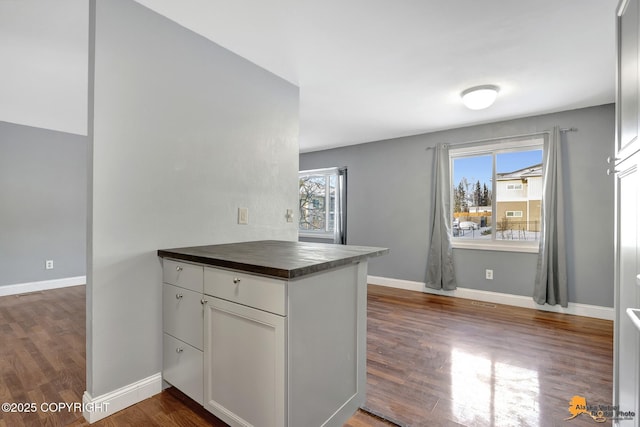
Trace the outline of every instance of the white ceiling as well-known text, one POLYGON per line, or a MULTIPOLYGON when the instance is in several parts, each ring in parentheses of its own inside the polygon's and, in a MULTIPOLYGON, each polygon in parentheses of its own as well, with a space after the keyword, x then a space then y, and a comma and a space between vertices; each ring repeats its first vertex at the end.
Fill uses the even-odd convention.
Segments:
POLYGON ((136 0, 301 87, 300 88, 300 149, 304 151, 365 142, 614 102, 615 79, 615 12, 617 0, 537 0, 533 1, 477 0, 440 1, 428 0, 272 0, 245 0, 232 2, 217 0, 136 0), (466 88, 483 84, 495 84, 502 87, 497 102, 486 111, 470 111, 461 105, 459 95, 466 88))
MULTIPOLYGON (((617 0, 537 0, 533 1, 477 0, 440 1, 426 0, 238 0, 136 0, 141 3, 267 69, 300 87, 300 147, 302 152, 340 146, 613 102, 615 81, 615 11, 617 0), (473 111, 463 108, 458 96, 463 89, 480 84, 496 84, 502 88, 496 104, 487 110, 473 111)), ((79 76, 86 68, 86 6, 74 7, 86 0, 47 2, 40 0, 0 0, 0 54, 4 58, 0 73, 0 119, 82 134, 79 123, 86 123, 86 82, 79 76), (24 93, 36 95, 42 111, 36 124, 16 119, 16 111, 37 115, 24 93), (49 123, 62 113, 68 121, 62 127, 49 123), (15 54, 23 46, 40 53, 32 55, 15 54), (54 101, 44 103, 42 94, 51 95, 54 101), (59 43, 53 56, 49 43, 59 43), (77 112, 80 103, 85 107, 84 112, 77 112)))
POLYGON ((53 1, 31 0, 0 0, 0 120, 13 123, 85 135, 87 131, 88 37, 88 0, 61 0, 53 1))

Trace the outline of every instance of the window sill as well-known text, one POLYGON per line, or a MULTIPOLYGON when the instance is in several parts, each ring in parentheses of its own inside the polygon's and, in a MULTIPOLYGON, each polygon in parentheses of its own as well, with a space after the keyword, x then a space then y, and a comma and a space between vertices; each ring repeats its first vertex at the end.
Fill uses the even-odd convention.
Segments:
POLYGON ((467 242, 452 242, 452 249, 466 249, 481 250, 514 252, 529 253, 539 253, 539 248, 537 244, 535 246, 503 243, 467 242))
POLYGON ((301 232, 299 231, 298 235, 299 237, 308 238, 320 239, 333 241, 334 237, 334 233, 317 233, 301 232))

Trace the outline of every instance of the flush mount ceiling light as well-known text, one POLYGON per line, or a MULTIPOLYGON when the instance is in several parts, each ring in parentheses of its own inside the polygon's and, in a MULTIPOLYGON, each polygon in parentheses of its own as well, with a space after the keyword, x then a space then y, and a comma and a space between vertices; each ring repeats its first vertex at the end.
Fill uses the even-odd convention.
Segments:
POLYGON ((462 101, 467 108, 474 110, 478 110, 487 108, 493 104, 496 99, 499 89, 499 87, 494 85, 481 85, 483 86, 478 86, 467 89, 461 93, 462 101))

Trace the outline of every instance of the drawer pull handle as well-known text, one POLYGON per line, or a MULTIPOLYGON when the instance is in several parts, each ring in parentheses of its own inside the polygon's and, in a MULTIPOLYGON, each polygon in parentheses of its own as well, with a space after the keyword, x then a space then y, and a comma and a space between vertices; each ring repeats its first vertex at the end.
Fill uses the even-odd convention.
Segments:
POLYGON ((178 300, 183 298, 183 294, 178 293, 177 295, 176 293, 176 299, 178 299, 178 300))
POLYGON ((233 279, 233 283, 236 284, 240 283, 241 279, 236 277, 233 279))
POLYGON ((176 348, 176 353, 178 353, 178 354, 183 352, 185 350, 181 347, 177 347, 179 348, 176 348))
POLYGON ((183 267, 181 266, 176 266, 176 271, 180 272, 181 271, 183 270, 183 267))
POLYGON ((619 173, 619 171, 614 169, 607 169, 606 173, 610 176, 611 175, 613 175, 619 173))
POLYGON ((615 163, 616 161, 620 160, 619 158, 615 157, 613 157, 609 156, 608 158, 607 156, 606 162, 609 164, 615 163))
POLYGON ((201 304, 203 305, 208 303, 208 300, 204 299, 201 299, 201 304))

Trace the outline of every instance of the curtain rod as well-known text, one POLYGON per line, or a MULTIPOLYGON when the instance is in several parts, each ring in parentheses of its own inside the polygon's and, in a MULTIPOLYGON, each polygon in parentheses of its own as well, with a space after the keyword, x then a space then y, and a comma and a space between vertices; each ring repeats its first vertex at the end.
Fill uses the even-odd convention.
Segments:
MULTIPOLYGON (((478 140, 456 143, 445 144, 448 146, 457 146, 472 145, 484 143, 488 143, 496 141, 505 140, 509 140, 522 138, 538 136, 551 133, 552 132, 548 130, 539 132, 526 134, 515 135, 503 137, 498 137, 487 139, 478 140)), ((570 128, 561 128, 559 132, 573 132, 579 129, 572 127, 570 128)), ((435 148, 434 146, 426 147, 426 150, 430 150, 435 148)))

